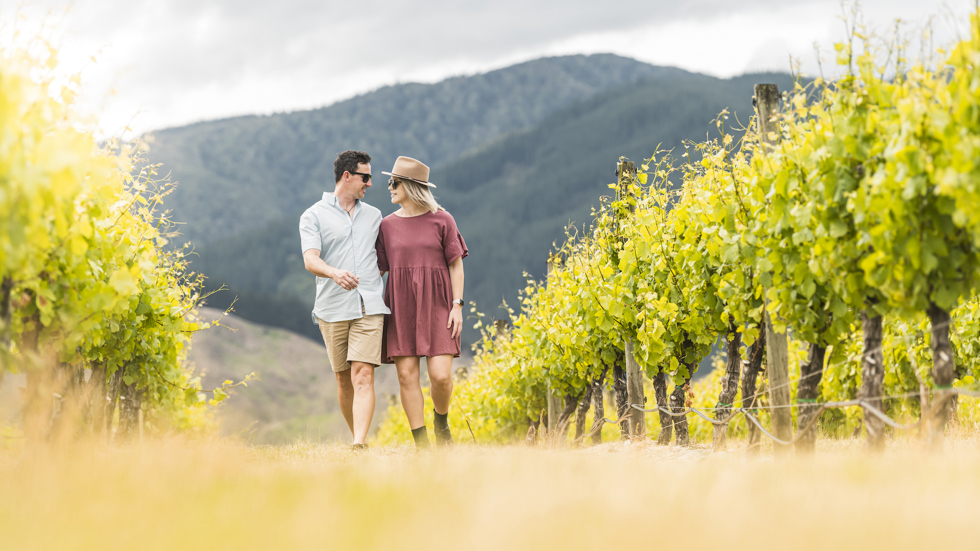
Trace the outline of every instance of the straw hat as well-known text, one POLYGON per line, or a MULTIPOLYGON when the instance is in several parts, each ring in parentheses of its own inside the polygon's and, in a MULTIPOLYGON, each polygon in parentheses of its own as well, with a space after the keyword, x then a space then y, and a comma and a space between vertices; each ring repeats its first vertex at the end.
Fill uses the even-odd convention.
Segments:
POLYGON ((429 173, 429 167, 417 160, 409 157, 399 156, 396 160, 391 172, 386 172, 382 171, 382 174, 413 181, 431 188, 436 188, 436 186, 428 181, 429 173))

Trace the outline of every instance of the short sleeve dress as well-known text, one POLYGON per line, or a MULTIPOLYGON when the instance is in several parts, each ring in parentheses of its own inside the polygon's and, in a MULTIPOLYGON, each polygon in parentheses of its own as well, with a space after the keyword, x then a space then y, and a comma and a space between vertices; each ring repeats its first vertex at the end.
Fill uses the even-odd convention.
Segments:
POLYGON ((382 220, 376 244, 379 268, 389 274, 383 298, 391 313, 385 316, 385 326, 382 344, 382 362, 391 363, 394 356, 434 356, 451 354, 459 358, 461 346, 460 336, 454 338, 447 326, 453 298, 448 265, 457 259, 468 256, 468 250, 452 216, 446 211, 441 210, 412 217, 402 217, 392 214, 382 220))

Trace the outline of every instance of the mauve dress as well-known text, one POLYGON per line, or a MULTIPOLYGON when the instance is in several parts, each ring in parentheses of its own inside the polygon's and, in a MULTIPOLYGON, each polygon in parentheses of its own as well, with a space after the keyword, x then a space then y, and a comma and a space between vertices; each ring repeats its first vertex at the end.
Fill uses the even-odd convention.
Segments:
POLYGON ((385 326, 382 344, 382 362, 391 363, 394 356, 434 356, 450 354, 459 357, 461 344, 460 337, 453 338, 447 326, 453 298, 448 265, 458 258, 465 258, 469 253, 453 218, 448 212, 441 210, 412 217, 402 217, 392 214, 382 220, 376 244, 379 269, 389 272, 383 298, 391 313, 385 316, 385 326))

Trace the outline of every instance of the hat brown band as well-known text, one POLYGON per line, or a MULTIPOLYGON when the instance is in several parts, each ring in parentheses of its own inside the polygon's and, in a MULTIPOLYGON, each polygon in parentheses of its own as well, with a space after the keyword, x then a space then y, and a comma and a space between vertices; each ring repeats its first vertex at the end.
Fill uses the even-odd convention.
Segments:
POLYGON ((412 181, 425 186, 435 188, 436 186, 428 181, 429 175, 429 167, 417 160, 409 157, 399 156, 396 160, 391 172, 386 172, 382 171, 383 174, 403 179, 412 181))

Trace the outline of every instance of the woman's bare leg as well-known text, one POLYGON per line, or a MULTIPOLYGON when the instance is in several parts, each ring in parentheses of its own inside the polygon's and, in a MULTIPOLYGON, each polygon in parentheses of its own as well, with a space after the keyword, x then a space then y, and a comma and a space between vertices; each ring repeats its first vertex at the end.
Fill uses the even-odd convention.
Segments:
POLYGON ((410 429, 414 430, 424 426, 424 401, 420 383, 420 358, 411 356, 401 356, 393 358, 395 364, 399 382, 401 401, 409 422, 410 429))
POLYGON ((431 395, 435 411, 441 415, 447 414, 449 410, 453 386, 452 369, 453 355, 441 355, 427 358, 427 369, 431 387, 431 395))

